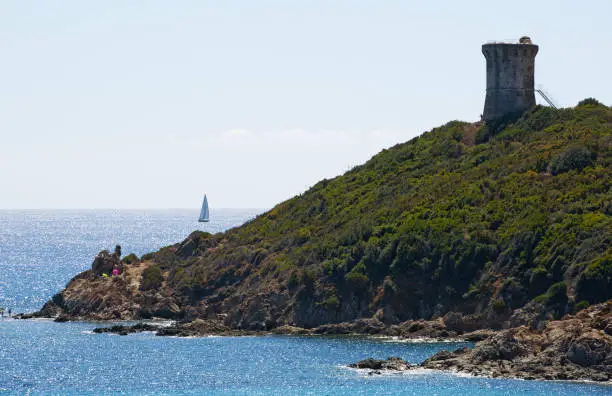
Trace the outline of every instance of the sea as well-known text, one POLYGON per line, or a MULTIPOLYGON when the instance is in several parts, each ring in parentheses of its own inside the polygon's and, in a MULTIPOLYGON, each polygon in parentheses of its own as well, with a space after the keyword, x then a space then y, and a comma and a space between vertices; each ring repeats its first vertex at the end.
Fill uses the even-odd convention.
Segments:
MULTIPOLYGON (((483 378, 426 370, 417 370, 399 374, 372 375, 347 368, 348 364, 368 357, 381 358, 397 356, 417 364, 441 349, 453 350, 470 344, 459 342, 404 342, 400 340, 373 337, 277 336, 181 338, 157 337, 152 333, 141 333, 125 336, 91 333, 100 323, 56 323, 50 320, 15 320, 6 317, 0 320, 0 394, 145 394, 332 395, 358 394, 479 395, 537 394, 541 395, 612 394, 612 386, 580 382, 554 382, 483 378)), ((124 255, 131 252, 140 255, 183 240, 195 229, 216 233, 241 224, 257 215, 261 210, 226 210, 210 208, 210 223, 197 223, 198 210, 38 210, 0 211, 0 307, 11 308, 13 313, 36 311, 76 274, 90 267, 94 257, 101 249, 113 250, 118 243, 124 255)))

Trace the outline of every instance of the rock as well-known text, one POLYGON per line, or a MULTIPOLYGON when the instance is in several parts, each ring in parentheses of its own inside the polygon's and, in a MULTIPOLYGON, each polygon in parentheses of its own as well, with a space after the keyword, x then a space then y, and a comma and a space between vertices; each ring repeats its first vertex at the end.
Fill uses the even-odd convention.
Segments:
MULTIPOLYGON (((116 253, 110 254, 107 250, 103 250, 96 256, 92 264, 92 269, 93 273, 99 276, 103 274, 111 275, 114 267, 123 267, 119 257, 116 253)), ((118 246, 120 253, 120 247, 118 246)))
POLYGON ((284 326, 277 327, 271 330, 273 334, 292 335, 310 335, 314 332, 310 329, 304 329, 304 328, 287 325, 282 325, 284 326))
POLYGON ((126 335, 130 333, 134 333, 146 331, 156 331, 161 327, 156 325, 144 323, 138 323, 138 324, 130 326, 117 325, 109 327, 105 327, 95 328, 93 330, 94 333, 113 333, 121 335, 126 335))
POLYGON ((150 316, 168 319, 180 319, 184 314, 180 307, 173 300, 169 298, 163 298, 157 303, 153 306, 150 312, 150 316))
POLYGON ((456 331, 448 329, 444 322, 440 317, 439 319, 427 321, 425 320, 409 320, 396 325, 392 325, 385 331, 386 335, 395 336, 405 338, 422 338, 441 339, 456 338, 460 334, 456 331))
POLYGON ((446 329, 460 333, 468 332, 472 332, 481 329, 489 327, 489 324, 483 316, 479 315, 464 315, 460 313, 454 312, 450 312, 443 316, 443 322, 446 328, 446 329))
POLYGON ((609 354, 612 359, 611 348, 611 344, 603 338, 596 338, 587 336, 583 336, 573 340, 570 345, 566 356, 571 361, 582 366, 591 366, 599 364, 605 360, 609 354))
POLYGON ((62 314, 58 316, 54 319, 55 322, 59 322, 59 323, 63 322, 67 322, 70 321, 70 316, 65 314, 62 314))
POLYGON ((437 353, 427 360, 436 361, 442 361, 450 359, 455 358, 468 352, 469 348, 465 347, 467 348, 461 348, 451 352, 445 350, 437 352, 437 353))
POLYGON ((459 337, 466 341, 475 342, 483 341, 484 340, 494 335, 496 332, 492 330, 488 329, 484 329, 482 330, 478 330, 471 332, 463 334, 459 337))
POLYGON ((348 365, 352 368, 374 370, 373 374, 381 374, 381 370, 390 371, 404 371, 416 368, 418 366, 407 362, 399 357, 389 357, 385 360, 379 360, 371 358, 365 359, 356 363, 348 365))
POLYGON ((172 326, 158 328, 156 335, 161 336, 194 337, 201 337, 211 335, 219 335, 236 336, 258 334, 252 331, 240 330, 234 330, 226 326, 220 321, 216 319, 196 319, 191 322, 179 323, 172 326))
POLYGON ((604 303, 590 308, 576 317, 568 316, 560 320, 547 322, 541 331, 528 326, 524 326, 500 331, 477 343, 473 349, 450 352, 440 352, 423 362, 422 367, 431 369, 454 370, 471 374, 495 377, 509 377, 529 379, 562 380, 577 380, 610 381, 612 377, 612 337, 600 328, 610 317, 609 303, 604 303))
POLYGON ((176 323, 169 326, 162 326, 158 324, 148 323, 139 323, 131 326, 117 325, 108 327, 94 328, 93 333, 113 333, 121 335, 147 331, 153 331, 159 336, 197 337, 212 335, 241 335, 247 333, 234 331, 216 320, 207 320, 197 319, 191 322, 181 323, 176 323))
POLYGON ((346 322, 334 324, 322 325, 312 330, 316 334, 338 335, 345 334, 368 334, 372 335, 379 334, 384 334, 386 327, 382 322, 374 318, 370 318, 366 319, 359 319, 352 322, 346 322))
POLYGON ((543 303, 531 302, 521 308, 515 310, 512 314, 507 323, 505 323, 505 328, 513 328, 521 326, 527 326, 533 329, 542 330, 545 325, 546 321, 551 320, 552 316, 547 311, 543 303))

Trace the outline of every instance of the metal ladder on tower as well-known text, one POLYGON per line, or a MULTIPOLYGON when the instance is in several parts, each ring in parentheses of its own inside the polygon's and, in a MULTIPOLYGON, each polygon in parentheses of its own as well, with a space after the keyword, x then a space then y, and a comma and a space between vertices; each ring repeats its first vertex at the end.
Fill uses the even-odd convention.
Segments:
POLYGON ((541 96, 550 106, 552 108, 557 112, 559 112, 559 109, 549 97, 546 93, 544 93, 541 87, 535 90, 535 91, 541 95, 541 96))

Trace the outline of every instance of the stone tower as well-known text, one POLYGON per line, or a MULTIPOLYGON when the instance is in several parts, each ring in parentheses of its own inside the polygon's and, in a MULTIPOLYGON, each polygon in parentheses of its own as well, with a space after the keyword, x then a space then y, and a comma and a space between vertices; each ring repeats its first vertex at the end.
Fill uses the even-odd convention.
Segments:
POLYGON ((482 51, 486 59, 487 81, 486 98, 482 117, 484 121, 496 120, 508 115, 517 115, 535 106, 534 71, 535 57, 538 51, 538 46, 531 43, 530 37, 522 37, 518 43, 491 43, 482 45, 482 51))

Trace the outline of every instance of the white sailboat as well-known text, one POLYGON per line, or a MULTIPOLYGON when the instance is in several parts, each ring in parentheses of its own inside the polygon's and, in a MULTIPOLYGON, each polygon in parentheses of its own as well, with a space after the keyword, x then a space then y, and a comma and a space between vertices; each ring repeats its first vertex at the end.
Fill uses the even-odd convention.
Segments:
POLYGON ((209 222, 209 211, 207 198, 205 193, 204 195, 203 201, 202 205, 199 220, 197 221, 202 222, 209 222))

